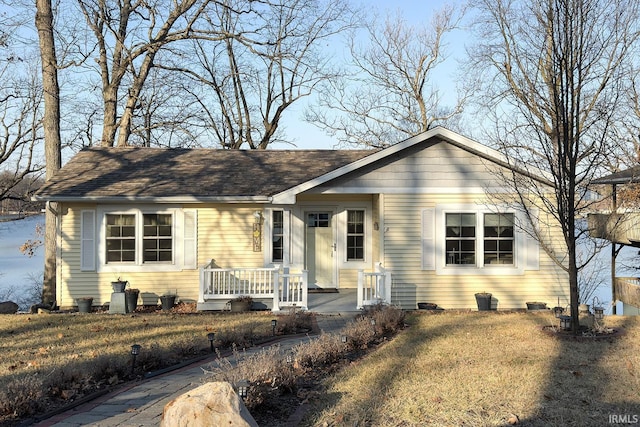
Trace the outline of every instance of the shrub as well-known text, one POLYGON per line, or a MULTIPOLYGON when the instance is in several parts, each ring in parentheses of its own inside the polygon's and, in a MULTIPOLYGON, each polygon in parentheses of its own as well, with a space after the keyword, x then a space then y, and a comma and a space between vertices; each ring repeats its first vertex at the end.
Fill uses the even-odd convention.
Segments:
POLYGON ((14 379, 7 383, 5 387, 0 392, 0 414, 5 415, 11 415, 19 417, 25 417, 36 413, 42 409, 42 405, 44 398, 44 386, 41 379, 37 378, 33 375, 25 375, 14 379))
POLYGON ((293 353, 295 361, 302 367, 321 367, 339 361, 346 350, 345 344, 341 342, 340 336, 336 334, 326 334, 324 333, 316 338, 312 338, 307 342, 299 344, 293 348, 293 353))
POLYGON ((308 331, 312 329, 314 313, 305 313, 292 310, 289 314, 278 316, 277 331, 280 334, 291 334, 298 333, 301 331, 308 331))
POLYGON ((284 355, 279 346, 271 346, 251 355, 247 356, 245 352, 240 352, 234 346, 232 358, 236 361, 235 367, 229 358, 221 357, 218 353, 218 359, 209 366, 209 370, 205 370, 208 381, 227 381, 237 390, 238 382, 245 380, 249 382, 249 390, 245 405, 249 408, 254 408, 264 403, 272 393, 290 392, 294 390, 296 378, 293 363, 287 363, 284 355))

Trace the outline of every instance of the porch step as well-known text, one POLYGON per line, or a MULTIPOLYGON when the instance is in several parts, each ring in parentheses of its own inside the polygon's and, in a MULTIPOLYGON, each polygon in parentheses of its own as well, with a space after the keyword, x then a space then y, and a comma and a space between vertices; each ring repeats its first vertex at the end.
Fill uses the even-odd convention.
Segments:
POLYGON ((339 293, 339 290, 336 288, 309 288, 308 291, 308 293, 312 294, 327 293, 339 293))

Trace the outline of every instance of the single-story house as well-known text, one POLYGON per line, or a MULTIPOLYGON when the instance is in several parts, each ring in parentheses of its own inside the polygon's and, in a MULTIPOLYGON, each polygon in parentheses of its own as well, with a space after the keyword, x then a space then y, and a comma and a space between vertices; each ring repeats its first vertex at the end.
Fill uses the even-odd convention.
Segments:
MULTIPOLYGON (((499 152, 439 126, 382 150, 252 150, 121 148, 91 147, 78 152, 34 197, 47 202, 57 215, 57 304, 62 307, 74 306, 76 298, 93 296, 95 306, 109 303, 112 294, 110 283, 119 277, 141 291, 142 304, 156 304, 160 294, 175 294, 180 301, 196 302, 200 310, 224 309, 231 297, 250 294, 264 308, 278 310, 288 306, 306 307, 309 289, 333 290, 358 289, 353 308, 381 301, 414 310, 418 302, 431 302, 442 308, 476 309, 475 292, 492 292, 494 309, 526 308, 526 301, 543 301, 551 305, 568 303, 567 275, 526 231, 525 220, 516 202, 505 203, 505 186, 496 172, 512 166, 499 152), (502 192, 499 203, 493 194, 502 192)), ((561 236, 554 226, 542 234, 561 236)), ((538 225, 549 227, 546 219, 538 225)))

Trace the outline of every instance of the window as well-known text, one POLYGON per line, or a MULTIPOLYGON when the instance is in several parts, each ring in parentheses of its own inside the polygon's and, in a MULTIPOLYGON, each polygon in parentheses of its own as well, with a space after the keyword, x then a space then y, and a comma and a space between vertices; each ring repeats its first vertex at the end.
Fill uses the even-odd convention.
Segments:
POLYGON ((326 228, 330 227, 330 214, 327 212, 323 212, 317 213, 307 213, 307 226, 311 228, 326 228))
POLYGON ((447 213, 445 221, 446 225, 446 265, 475 265, 476 261, 476 213, 447 213))
POLYGON ((493 264, 514 265, 514 215, 511 213, 502 214, 490 213, 484 215, 484 265, 493 264))
POLYGON ((173 242, 172 231, 172 214, 143 214, 143 262, 170 262, 173 260, 172 255, 173 242))
POLYGON ((106 262, 135 262, 135 215, 129 214, 106 214, 106 262))
POLYGON ((272 262, 283 262, 284 240, 284 215, 283 211, 272 211, 272 262))
POLYGON ((365 210, 347 210, 347 241, 346 245, 347 259, 348 261, 355 260, 364 260, 364 224, 365 210))
POLYGON ((536 271, 540 269, 540 246, 534 238, 530 238, 527 229, 538 226, 538 210, 531 211, 532 224, 518 212, 518 208, 507 205, 499 205, 491 207, 483 207, 476 203, 438 204, 432 207, 426 207, 421 210, 421 234, 422 270, 435 270, 437 275, 514 275, 523 275, 527 271, 536 271))
POLYGON ((137 233, 136 229, 141 226, 137 222, 140 217, 135 214, 106 214, 106 258, 106 263, 136 263, 140 262, 137 255, 138 248, 142 247, 142 263, 171 263, 173 259, 173 214, 150 214, 146 213, 142 215, 141 233, 137 233), (142 238, 142 245, 138 246, 137 239, 142 238))

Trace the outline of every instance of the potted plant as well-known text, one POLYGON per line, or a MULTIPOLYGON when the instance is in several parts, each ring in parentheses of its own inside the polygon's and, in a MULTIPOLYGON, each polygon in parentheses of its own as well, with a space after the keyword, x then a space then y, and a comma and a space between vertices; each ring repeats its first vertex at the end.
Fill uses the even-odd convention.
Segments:
POLYGON ((92 307, 93 297, 80 297, 82 298, 77 298, 76 303, 77 301, 78 311, 81 313, 90 313, 92 307))
POLYGON ((539 302, 535 301, 537 302, 526 302, 527 308, 529 310, 546 310, 546 303, 544 302, 539 302))
POLYGON ((160 297, 163 312, 164 311, 168 311, 172 309, 175 303, 176 297, 176 295, 174 294, 165 294, 161 296, 160 297))
POLYGON ((136 310, 138 297, 140 292, 139 289, 131 288, 127 289, 125 289, 125 296, 126 306, 127 312, 133 312, 136 310))
POLYGON ((492 294, 490 293, 485 292, 481 292, 475 294, 477 305, 479 311, 486 311, 491 310, 492 304, 492 294))
POLYGON ((124 292, 125 289, 128 282, 118 277, 116 280, 111 282, 112 288, 114 293, 119 293, 124 292))
POLYGON ((250 311, 253 301, 252 297, 247 295, 241 295, 229 301, 230 307, 230 311, 235 312, 239 312, 250 311))

